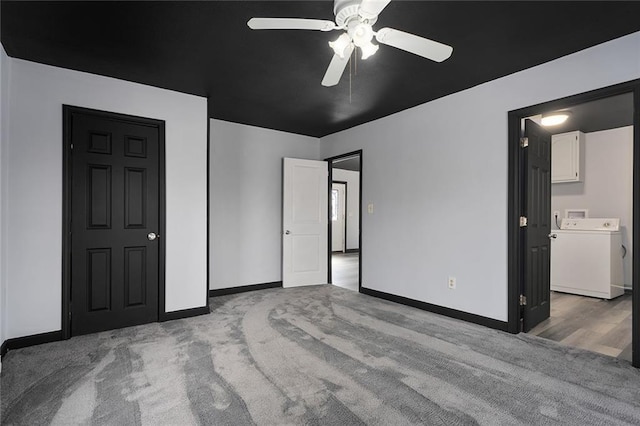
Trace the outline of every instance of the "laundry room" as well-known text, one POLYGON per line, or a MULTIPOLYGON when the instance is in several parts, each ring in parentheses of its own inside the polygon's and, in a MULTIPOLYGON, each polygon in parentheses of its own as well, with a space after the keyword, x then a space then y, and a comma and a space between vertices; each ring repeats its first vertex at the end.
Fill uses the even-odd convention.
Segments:
POLYGON ((633 192, 633 98, 631 94, 624 94, 591 102, 532 118, 544 127, 551 135, 551 207, 550 262, 551 318, 532 330, 532 334, 617 357, 628 359, 631 355, 631 323, 633 192), (549 125, 554 120, 564 122, 549 125))
POLYGON ((579 111, 571 115, 567 120, 572 120, 578 113, 588 118, 587 109, 597 108, 593 115, 603 116, 599 119, 594 118, 580 126, 585 131, 577 130, 558 133, 553 129, 552 136, 552 182, 551 191, 552 229, 560 229, 562 219, 575 218, 611 218, 618 219, 622 246, 623 282, 625 288, 631 291, 632 271, 632 210, 633 188, 633 132, 632 113, 627 122, 624 117, 616 118, 624 108, 626 102, 632 107, 631 95, 622 95, 601 101, 572 108, 579 111), (598 105, 606 102, 611 105, 598 105))

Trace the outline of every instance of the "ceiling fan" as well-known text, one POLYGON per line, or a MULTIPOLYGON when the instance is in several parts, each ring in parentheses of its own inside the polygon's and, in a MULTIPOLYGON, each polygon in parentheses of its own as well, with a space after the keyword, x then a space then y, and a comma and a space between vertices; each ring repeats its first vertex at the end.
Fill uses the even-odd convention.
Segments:
POLYGON ((360 48, 363 61, 377 52, 379 46, 371 42, 374 37, 378 43, 388 45, 426 58, 440 63, 452 55, 453 47, 408 33, 390 28, 384 28, 374 31, 372 27, 377 21, 378 16, 391 0, 335 0, 334 5, 335 22, 324 20, 293 18, 252 18, 246 23, 252 30, 275 29, 293 29, 326 31, 337 30, 345 31, 334 41, 328 43, 335 52, 322 81, 322 86, 333 86, 338 84, 351 55, 356 47, 360 48))

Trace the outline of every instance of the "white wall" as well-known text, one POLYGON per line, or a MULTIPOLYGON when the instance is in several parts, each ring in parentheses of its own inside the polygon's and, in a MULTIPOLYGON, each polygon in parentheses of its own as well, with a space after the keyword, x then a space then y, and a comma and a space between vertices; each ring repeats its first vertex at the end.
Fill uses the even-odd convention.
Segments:
POLYGON ((166 311, 205 306, 206 302, 206 264, 207 194, 206 189, 207 101, 203 98, 104 77, 19 60, 11 59, 11 77, 10 81, 8 151, 2 153, 8 164, 8 195, 2 199, 8 203, 8 216, 1 218, 9 231, 2 236, 9 246, 6 265, 7 287, 7 338, 59 330, 61 326, 61 258, 62 189, 62 105, 66 104, 158 119, 166 120, 166 230, 163 236, 166 246, 166 311))
POLYGON ((334 168, 332 171, 332 179, 335 181, 343 181, 347 182, 347 202, 346 213, 347 227, 346 246, 347 250, 359 248, 359 195, 360 191, 359 172, 334 168))
MULTIPOLYGON (((584 152, 585 166, 583 173, 583 182, 563 183, 552 183, 552 211, 560 211, 560 218, 564 217, 565 208, 588 208, 590 217, 617 217, 621 219, 623 245, 628 249, 624 262, 624 281, 626 287, 631 288, 632 278, 632 209, 633 187, 633 126, 590 133, 585 134, 584 152)), ((552 220, 552 228, 557 228, 552 220)))
POLYGON ((374 213, 364 212, 361 226, 363 258, 362 286, 503 321, 507 321, 507 112, 539 103, 635 79, 640 78, 640 36, 639 32, 475 87, 348 130, 324 137, 321 141, 321 157, 325 158, 359 149, 363 149, 363 205, 374 203, 374 213), (447 289, 447 276, 457 277, 457 290, 447 289))
POLYGON ((315 138, 216 120, 210 120, 210 166, 210 194, 211 200, 210 223, 211 228, 210 245, 210 289, 217 289, 281 281, 282 197, 282 157, 310 159, 319 159, 319 139, 315 138))
MULTIPOLYGON (((6 274, 6 242, 4 237, 6 234, 6 224, 4 219, 6 216, 6 201, 8 193, 6 186, 7 181, 6 176, 6 149, 8 129, 8 106, 10 63, 2 45, 0 43, 0 345, 6 340, 6 289, 7 285, 6 274)), ((0 363, 0 372, 1 370, 1 361, 0 363)))

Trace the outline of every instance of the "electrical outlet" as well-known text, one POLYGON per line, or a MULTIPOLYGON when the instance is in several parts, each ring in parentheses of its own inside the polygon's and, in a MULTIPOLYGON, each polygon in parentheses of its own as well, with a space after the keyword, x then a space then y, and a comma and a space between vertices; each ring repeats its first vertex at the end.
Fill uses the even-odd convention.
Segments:
POLYGON ((373 203, 369 203, 367 207, 368 211, 369 214, 373 214, 374 210, 374 206, 373 203))
POLYGON ((560 218, 560 212, 558 211, 554 211, 553 214, 554 218, 560 218))
POLYGON ((449 289, 455 289, 456 287, 456 278, 454 277, 449 277, 448 280, 448 285, 449 289))

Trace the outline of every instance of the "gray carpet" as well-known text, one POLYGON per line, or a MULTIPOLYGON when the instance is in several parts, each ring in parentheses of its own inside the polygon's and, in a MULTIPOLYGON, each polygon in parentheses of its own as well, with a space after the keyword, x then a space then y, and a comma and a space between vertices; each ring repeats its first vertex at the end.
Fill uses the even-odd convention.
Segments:
POLYGON ((266 290, 212 299, 212 314, 201 317, 111 331, 9 352, 4 360, 1 382, 2 424, 38 425, 42 424, 167 425, 213 424, 224 425, 370 424, 377 425, 428 424, 438 425, 467 424, 511 425, 524 424, 640 424, 640 371, 620 360, 564 346, 532 336, 508 334, 387 302, 332 286, 266 290))

